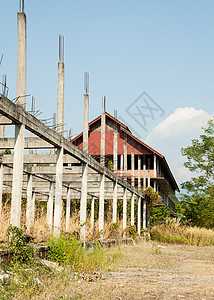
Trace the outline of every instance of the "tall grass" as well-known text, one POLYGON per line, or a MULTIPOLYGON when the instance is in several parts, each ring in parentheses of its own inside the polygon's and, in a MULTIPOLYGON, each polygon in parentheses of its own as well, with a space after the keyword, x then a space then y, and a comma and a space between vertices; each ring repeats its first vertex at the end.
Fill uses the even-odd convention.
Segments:
POLYGON ((178 220, 174 219, 168 219, 165 224, 157 225, 153 226, 151 230, 151 238, 154 240, 160 241, 160 242, 184 244, 196 245, 199 246, 214 245, 214 230, 210 229, 195 227, 188 226, 180 223, 178 220))

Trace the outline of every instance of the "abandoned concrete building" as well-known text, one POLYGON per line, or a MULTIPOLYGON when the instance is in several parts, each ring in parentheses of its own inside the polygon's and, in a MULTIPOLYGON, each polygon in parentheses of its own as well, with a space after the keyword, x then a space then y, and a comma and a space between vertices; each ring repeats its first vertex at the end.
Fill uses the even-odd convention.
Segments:
POLYGON ((90 220, 92 231, 94 227, 94 212, 95 200, 99 205, 98 217, 100 237, 104 239, 104 209, 105 201, 113 200, 112 217, 112 222, 116 223, 118 219, 117 208, 117 200, 122 198, 123 206, 123 212, 122 216, 123 232, 126 232, 127 222, 130 221, 131 226, 136 224, 139 235, 142 229, 147 227, 146 213, 147 209, 145 196, 142 190, 151 185, 162 196, 164 203, 173 209, 176 202, 175 191, 178 187, 167 163, 164 157, 156 151, 132 135, 128 127, 104 111, 101 116, 89 123, 88 119, 89 111, 89 74, 85 72, 83 103, 84 107, 83 124, 83 132, 71 141, 64 136, 64 37, 60 36, 59 43, 58 79, 57 86, 57 117, 55 126, 49 126, 37 118, 36 110, 26 111, 26 97, 27 63, 27 50, 26 15, 24 11, 24 0, 20 0, 19 11, 17 15, 17 90, 15 99, 10 100, 8 96, 6 82, 2 83, 3 88, 0 97, 0 216, 1 218, 2 198, 2 193, 11 193, 10 225, 20 227, 22 211, 21 201, 24 196, 26 200, 26 227, 29 231, 35 222, 35 201, 47 201, 47 223, 50 231, 56 236, 60 234, 64 201, 66 225, 65 229, 68 233, 71 216, 71 199, 77 199, 80 204, 79 226, 81 241, 87 241, 87 210, 88 200, 90 200, 91 210, 90 220), (4 128, 11 125, 15 128, 13 137, 6 137, 4 128), (131 218, 127 221, 127 199, 131 199, 131 218), (49 149, 47 154, 41 154, 37 149, 49 149), (11 149, 11 154, 5 155, 5 149, 11 149), (135 207, 137 207, 137 215, 135 215, 135 207))
MULTIPOLYGON (((163 203, 173 210, 175 209, 175 205, 178 201, 175 195, 175 191, 179 189, 174 177, 164 156, 159 153, 137 138, 132 134, 128 127, 116 118, 106 112, 105 113, 105 154, 103 158, 100 152, 101 138, 101 115, 89 123, 88 150, 88 154, 92 156, 99 162, 105 161, 105 166, 111 169, 115 173, 126 180, 131 184, 133 183, 136 188, 144 188, 151 185, 159 194, 163 198, 163 203), (140 181, 138 179, 140 171, 140 181)), ((83 133, 79 133, 71 142, 82 150, 83 148, 83 133)))

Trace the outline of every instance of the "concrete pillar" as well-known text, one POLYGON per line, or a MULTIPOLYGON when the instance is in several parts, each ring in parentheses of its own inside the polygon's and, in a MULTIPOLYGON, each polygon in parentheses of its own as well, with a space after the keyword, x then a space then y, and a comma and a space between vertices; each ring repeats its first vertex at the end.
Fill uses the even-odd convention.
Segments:
POLYGON ((32 224, 34 224, 35 218, 36 209, 35 200, 36 193, 33 191, 32 194, 32 224))
POLYGON ((86 222, 87 204, 87 186, 88 170, 88 166, 86 163, 82 163, 82 175, 81 192, 80 211, 80 238, 85 244, 86 238, 86 222))
POLYGON ((131 226, 135 225, 134 224, 134 207, 135 197, 134 193, 132 193, 131 200, 131 226))
MULTIPOLYGON (((82 163, 82 174, 81 191, 80 212, 80 236, 81 240, 85 243, 86 239, 86 227, 87 207, 87 192, 88 172, 88 165, 84 163, 82 163)), ((84 104, 83 125, 83 151, 87 153, 88 153, 88 125, 89 105, 89 97, 87 93, 87 87, 84 94, 84 104)), ((85 81, 89 81, 86 78, 85 81)), ((85 85, 87 85, 87 82, 85 82, 85 85)), ((84 75, 87 76, 88 79, 88 75, 84 75)))
POLYGON ((119 176, 123 177, 123 165, 124 167, 123 163, 124 163, 123 159, 123 155, 121 155, 120 158, 120 173, 121 175, 119 176))
POLYGON ((157 184, 155 179, 154 181, 154 190, 156 193, 157 189, 157 184))
POLYGON ((115 182, 113 182, 113 223, 116 223, 117 221, 117 181, 115 182))
POLYGON ((131 173, 132 171, 131 180, 131 184, 134 188, 135 184, 135 177, 134 162, 134 151, 132 151, 131 154, 131 173))
POLYGON ((55 194, 55 198, 54 217, 54 236, 58 236, 60 233, 61 226, 62 208, 62 189, 63 169, 63 148, 58 148, 57 151, 56 170, 56 175, 55 194))
POLYGON ((103 239, 104 222, 104 197, 105 181, 105 176, 104 174, 100 174, 100 189, 99 206, 99 228, 100 238, 103 239))
POLYGON ((118 161, 118 137, 117 126, 114 130, 114 138, 113 153, 113 161, 114 167, 114 171, 117 175, 118 161))
POLYGON ((57 95, 57 131, 64 135, 64 63, 63 61, 59 61, 58 64, 58 76, 57 95))
POLYGON ((144 154, 143 161, 143 190, 147 189, 146 188, 146 161, 145 156, 144 154))
POLYGON ((144 198, 143 203, 143 229, 147 228, 146 227, 146 201, 144 198))
POLYGON ((54 190, 54 186, 53 182, 50 182, 49 193, 47 205, 47 221, 50 232, 52 232, 53 216, 53 206, 54 190))
MULTIPOLYGON (((11 208, 10 223, 14 226, 20 227, 21 211, 22 182, 23 172, 24 148, 24 142, 25 126, 21 124, 17 124, 15 127, 14 152, 13 161, 13 176, 12 187, 11 208)), ((24 12, 18 12, 17 15, 17 94, 16 92, 17 100, 16 104, 22 106, 25 110, 26 94, 26 47, 26 16, 24 12)))
POLYGON ((70 222, 70 209, 71 211, 70 203, 71 193, 71 189, 69 188, 67 188, 67 192, 66 203, 66 232, 70 231, 69 230, 70 222))
POLYGON ((139 154, 138 156, 138 188, 140 191, 141 187, 141 158, 139 154))
POLYGON ((33 205, 32 188, 32 180, 33 178, 32 174, 27 174, 27 197, 26 214, 26 223, 27 231, 31 231, 30 230, 33 225, 32 218, 33 220, 33 205))
POLYGON ((3 174, 4 168, 3 164, 0 164, 0 222, 1 220, 2 205, 2 200, 3 186, 3 174))
POLYGON ((124 145, 124 177, 126 181, 127 179, 127 136, 125 136, 124 145))
POLYGON ((157 177, 157 163, 156 154, 154 154, 154 177, 157 177))
POLYGON ((141 233, 141 198, 142 197, 138 196, 138 224, 137 222, 138 225, 137 227, 138 231, 139 236, 141 233))
POLYGON ((106 122, 106 118, 105 113, 102 113, 101 118, 101 141, 100 156, 100 161, 103 166, 105 166, 105 132, 106 122))
POLYGON ((148 169, 148 183, 147 185, 149 188, 150 184, 150 169, 148 169))
POLYGON ((123 226, 124 238, 126 234, 126 232, 125 232, 127 225, 127 189, 125 188, 123 188, 123 226))
POLYGON ((94 210, 95 202, 95 198, 96 197, 92 196, 91 203, 91 227, 92 235, 94 232, 94 210))

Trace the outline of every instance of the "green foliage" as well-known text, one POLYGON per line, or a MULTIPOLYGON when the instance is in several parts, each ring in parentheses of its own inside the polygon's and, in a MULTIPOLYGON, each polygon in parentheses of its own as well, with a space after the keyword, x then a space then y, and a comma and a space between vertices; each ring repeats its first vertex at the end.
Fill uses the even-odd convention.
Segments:
POLYGON ((86 272, 101 271, 107 267, 108 263, 108 259, 105 253, 103 248, 97 243, 91 252, 91 248, 88 252, 82 245, 82 243, 72 234, 66 237, 61 234, 58 238, 50 237, 48 243, 49 248, 50 248, 48 253, 47 258, 58 263, 62 265, 70 265, 73 271, 81 272, 85 271, 86 272))
POLYGON ((155 204, 161 201, 161 198, 158 193, 154 191, 154 189, 150 186, 146 188, 143 192, 144 193, 147 204, 147 209, 150 211, 152 211, 154 207, 155 204))
POLYGON ((113 170, 113 163, 110 159, 108 162, 108 170, 109 168, 112 172, 113 170))
POLYGON ((169 209, 166 206, 162 205, 160 206, 154 206, 152 212, 151 210, 150 219, 151 225, 160 224, 165 224, 166 220, 166 219, 171 217, 171 213, 169 209))
POLYGON ((204 133, 200 135, 199 139, 192 139, 192 145, 181 149, 182 155, 186 156, 187 160, 184 165, 188 169, 195 174, 190 180, 185 182, 180 186, 188 192, 181 195, 181 203, 177 207, 177 212, 185 215, 190 221, 192 225, 200 226, 208 228, 214 228, 214 180, 214 118, 208 121, 208 128, 202 128, 204 131, 204 133))
POLYGON ((5 155, 10 154, 11 154, 11 150, 9 149, 5 149, 4 153, 5 155))
POLYGON ((130 238, 134 238, 135 237, 137 232, 136 227, 135 225, 131 225, 133 226, 129 226, 128 231, 129 229, 129 235, 132 237, 130 238))
POLYGON ((28 262, 32 260, 33 256, 33 247, 29 245, 27 245, 23 231, 23 230, 15 226, 10 225, 7 229, 7 236, 9 236, 10 240, 9 248, 13 250, 14 254, 13 255, 13 259, 14 261, 23 262, 28 262))

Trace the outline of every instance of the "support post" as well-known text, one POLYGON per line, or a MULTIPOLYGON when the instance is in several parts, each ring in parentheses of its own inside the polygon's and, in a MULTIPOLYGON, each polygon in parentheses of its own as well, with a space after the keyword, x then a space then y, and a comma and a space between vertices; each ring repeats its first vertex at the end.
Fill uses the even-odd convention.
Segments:
POLYGON ((135 184, 135 177, 134 162, 134 151, 132 151, 131 154, 131 173, 132 171, 131 178, 131 184, 134 188, 135 184))
POLYGON ((47 221, 50 233, 51 232, 52 232, 53 216, 53 206, 54 190, 54 186, 53 182, 50 182, 49 193, 47 205, 47 221))
POLYGON ((157 177, 157 161, 156 154, 154 154, 154 177, 157 177))
POLYGON ((105 113, 106 112, 102 113, 101 118, 101 144, 100 153, 101 151, 100 156, 100 161, 103 166, 105 166, 105 134, 106 118, 105 113))
POLYGON ((113 223, 116 223, 117 221, 117 181, 113 182, 113 223))
POLYGON ((27 198, 26 215, 26 222, 27 232, 29 232, 33 224, 33 205, 32 188, 32 174, 28 174, 27 177, 27 198))
POLYGON ((3 186, 3 175, 4 167, 2 163, 0 163, 0 222, 1 220, 2 206, 2 200, 3 186))
POLYGON ((64 63, 64 36, 59 35, 59 55, 58 70, 58 74, 57 93, 57 131, 61 133, 64 137, 64 68, 65 70, 64 63))
POLYGON ((127 179, 127 136, 125 133, 124 146, 124 177, 126 181, 127 179))
POLYGON ((134 226, 134 207, 135 197, 134 193, 132 193, 131 200, 131 226, 134 226))
POLYGON ((142 189, 141 188, 141 158, 139 154, 138 156, 138 190, 142 189))
POLYGON ((99 231, 101 239, 103 239, 104 222, 104 196, 105 180, 105 176, 104 174, 100 174, 100 189, 99 206, 99 231))
POLYGON ((71 193, 71 189, 69 188, 67 188, 67 192, 66 203, 66 232, 69 232, 70 220, 70 203, 71 193))
POLYGON ((82 175, 81 192, 80 211, 80 238, 85 244, 86 238, 86 222, 87 204, 87 184, 88 170, 88 166, 86 163, 82 163, 82 175))
POLYGON ((126 235, 126 232, 125 232, 127 225, 127 190, 125 187, 123 190, 123 237, 127 236, 126 235))
POLYGON ((146 201, 144 198, 143 203, 143 229, 147 228, 146 227, 146 201))
POLYGON ((117 154, 118 150, 118 136, 117 127, 115 123, 114 134, 114 139, 113 154, 114 171, 117 175, 118 163, 118 152, 117 154))
POLYGON ((91 203, 91 227, 92 235, 94 232, 94 210, 95 202, 95 198, 96 197, 92 196, 91 203))
POLYGON ((56 171, 56 178, 55 195, 55 199, 54 218, 54 236, 58 236, 60 233, 61 226, 62 208, 62 189, 63 169, 63 148, 58 148, 57 151, 56 171))
POLYGON ((139 195, 138 200, 138 226, 137 227, 139 236, 141 233, 141 198, 139 195))
MULTIPOLYGON (((24 150, 24 142, 25 126, 22 124, 15 125, 15 130, 13 166, 12 196, 11 199, 11 210, 10 221, 11 225, 15 226, 20 227, 21 213, 21 207, 22 185, 23 172, 24 150)), ((27 51, 26 42, 26 16, 24 12, 17 12, 17 94, 16 92, 17 100, 16 104, 22 106, 25 110, 26 94, 26 55, 27 51)))
MULTIPOLYGON (((88 170, 88 166, 86 163, 82 163, 82 176, 81 191, 80 212, 80 238, 84 243, 85 245, 86 237, 86 227, 87 207, 87 198, 88 170)), ((88 125, 89 105, 89 97, 88 93, 89 77, 88 73, 85 73, 84 76, 84 106, 83 111, 84 109, 83 120, 83 150, 84 152, 88 153, 88 125)))

